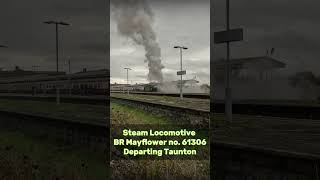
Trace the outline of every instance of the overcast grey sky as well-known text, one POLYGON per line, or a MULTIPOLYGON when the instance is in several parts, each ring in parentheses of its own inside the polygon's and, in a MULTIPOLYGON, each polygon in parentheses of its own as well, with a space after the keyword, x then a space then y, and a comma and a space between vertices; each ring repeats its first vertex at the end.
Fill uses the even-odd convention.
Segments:
MULTIPOLYGON (((290 71, 312 71, 319 76, 320 70, 320 34, 318 33, 320 30, 320 13, 319 9, 320 5, 320 1, 310 0, 299 1, 297 0, 248 0, 234 1, 230 0, 230 20, 232 28, 244 27, 244 42, 233 43, 231 52, 233 58, 253 56, 260 56, 266 54, 266 49, 275 48, 275 57, 287 64, 290 71)), ((225 25, 225 0, 213 0, 214 10, 213 31, 219 31, 224 29, 225 25)), ((214 47, 215 52, 214 57, 225 57, 225 49, 223 45, 218 45, 214 47)))
MULTIPOLYGON (((189 49, 183 52, 183 69, 187 69, 187 75, 183 77, 189 79, 195 77, 203 83, 209 83, 210 45, 210 0, 194 1, 182 1, 178 0, 172 1, 162 1, 148 0, 149 4, 153 11, 154 15, 154 21, 153 26, 157 36, 158 43, 160 44, 162 55, 162 62, 165 67, 162 71, 163 72, 164 80, 178 80, 176 73, 180 68, 180 59, 179 50, 172 47, 176 45, 183 45, 188 47, 189 49)), ((110 28, 111 32, 110 36, 111 40, 110 44, 111 66, 111 82, 115 82, 122 83, 126 82, 126 71, 122 68, 129 67, 133 69, 130 73, 130 79, 132 83, 146 83, 148 71, 147 63, 144 62, 145 58, 145 53, 143 47, 135 44, 131 39, 122 36, 118 33, 114 18, 111 15, 111 21, 110 28)))
MULTIPOLYGON (((64 20, 71 23, 72 26, 61 29, 60 70, 68 70, 64 62, 70 57, 73 71, 77 71, 85 67, 92 69, 104 68, 108 66, 106 51, 109 47, 107 36, 110 29, 112 63, 111 74, 115 80, 121 80, 126 76, 121 66, 130 66, 135 70, 131 72, 134 82, 145 82, 147 72, 144 55, 143 48, 133 44, 130 40, 119 36, 116 31, 113 21, 108 28, 107 20, 110 13, 106 11, 107 1, 103 0, 30 0, 26 1, 16 0, 0 1, 0 44, 8 45, 9 49, 0 49, 0 66, 11 70, 16 64, 30 70, 35 64, 43 70, 55 70, 55 38, 54 27, 41 23, 47 19, 64 20)), ((319 12, 320 1, 310 0, 299 1, 295 0, 277 0, 261 1, 246 0, 238 1, 233 0, 231 4, 231 24, 233 28, 244 27, 244 41, 232 45, 232 57, 243 57, 264 55, 267 48, 275 48, 275 56, 293 66, 298 70, 311 70, 318 74, 320 67, 320 33, 319 12)), ((176 72, 179 67, 179 53, 172 46, 182 43, 191 49, 184 52, 184 66, 187 71, 187 77, 192 78, 195 74, 200 81, 207 82, 209 78, 209 34, 210 30, 209 23, 210 17, 209 0, 153 0, 150 4, 155 14, 154 25, 162 51, 162 61, 165 66, 163 70, 165 78, 172 79, 177 79, 176 72)), ((213 0, 214 12, 212 31, 224 30, 224 0, 213 0)), ((225 50, 223 46, 215 46, 214 57, 225 57, 225 50)))
POLYGON ((73 71, 78 71, 85 67, 91 69, 106 68, 108 65, 106 51, 108 47, 108 40, 106 36, 109 30, 107 19, 109 15, 107 11, 107 1, 103 0, 29 0, 25 1, 17 0, 0 1, 0 43, 9 46, 9 49, 0 49, 0 67, 11 69, 16 65, 29 70, 34 66, 40 66, 40 70, 55 70, 55 30, 54 25, 46 25, 41 22, 48 20, 62 20, 73 24, 69 27, 62 27, 60 32, 60 70, 65 71, 68 69, 65 63, 67 59, 71 59, 73 71))

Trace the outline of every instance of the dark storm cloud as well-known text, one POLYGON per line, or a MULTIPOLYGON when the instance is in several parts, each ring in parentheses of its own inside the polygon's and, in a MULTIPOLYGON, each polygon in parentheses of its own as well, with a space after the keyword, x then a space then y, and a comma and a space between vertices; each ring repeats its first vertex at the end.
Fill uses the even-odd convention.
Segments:
POLYGON ((105 42, 100 41, 102 42, 84 43, 85 44, 81 45, 81 49, 83 49, 83 51, 88 52, 94 52, 98 54, 105 54, 106 50, 108 47, 105 42))
POLYGON ((97 64, 106 64, 103 68, 107 67, 107 58, 102 55, 107 51, 103 51, 108 47, 108 40, 106 34, 109 33, 109 27, 107 24, 108 15, 107 8, 107 1, 101 0, 90 1, 86 0, 32 0, 27 1, 13 0, 9 1, 2 1, 0 4, 0 22, 2 25, 0 31, 0 44, 5 44, 9 46, 9 49, 1 49, 1 57, 6 60, 0 62, 0 66, 12 67, 14 65, 18 65, 29 68, 33 65, 38 65, 46 70, 55 70, 55 30, 54 25, 46 25, 41 22, 48 20, 64 20, 72 25, 69 27, 60 27, 60 56, 61 61, 60 65, 63 66, 63 63, 68 57, 73 59, 74 68, 78 69, 83 66, 82 62, 85 62, 84 57, 88 58, 86 65, 89 69, 97 64))
MULTIPOLYGON (((255 1, 249 0, 244 0, 240 1, 230 1, 231 24, 235 24, 244 23, 247 25, 251 24, 256 26, 259 25, 263 25, 267 23, 276 23, 269 25, 276 25, 276 26, 294 22, 301 20, 306 21, 317 21, 320 14, 318 10, 320 3, 319 1, 309 0, 302 1, 294 0, 271 0, 265 1, 259 0, 255 1), (282 22, 280 25, 276 22, 282 22), (290 20, 288 21, 282 21, 284 20, 290 20)), ((216 24, 225 24, 225 0, 216 0, 212 1, 215 12, 213 13, 217 16, 213 17, 216 24)))
POLYGON ((309 53, 316 52, 317 50, 320 46, 320 38, 318 37, 309 37, 307 33, 303 33, 292 30, 285 30, 283 31, 278 33, 272 34, 268 34, 261 39, 261 41, 270 46, 274 46, 294 51, 304 53, 302 52, 309 53))
MULTIPOLYGON (((319 8, 320 6, 320 1, 308 0, 304 1, 292 0, 281 0, 257 1, 245 0, 243 1, 231 1, 230 8, 231 15, 230 16, 231 27, 234 28, 240 27, 244 28, 244 40, 245 41, 233 44, 232 55, 234 57, 243 57, 250 56, 265 55, 267 48, 275 48, 277 57, 288 63, 298 63, 302 59, 305 61, 303 70, 311 70, 317 73, 320 66, 320 62, 317 60, 320 58, 320 54, 318 51, 320 47, 320 35, 318 35, 320 28, 319 20, 320 14, 319 8)), ((215 0, 213 5, 215 10, 213 18, 214 26, 213 25, 214 31, 217 31, 225 29, 225 1, 221 0, 215 0)), ((215 57, 225 57, 225 50, 222 45, 215 45, 215 57)))
MULTIPOLYGON (((234 13, 241 12, 241 16, 236 17, 243 18, 252 17, 248 19, 255 19, 258 21, 260 17, 268 17, 271 19, 278 19, 278 20, 286 18, 286 19, 290 19, 294 21, 304 20, 308 19, 309 21, 318 19, 320 13, 318 10, 320 3, 319 1, 309 0, 300 1, 296 0, 281 0, 257 1, 246 0, 242 1, 233 1, 231 7, 234 13)), ((287 22, 282 22, 285 23, 287 22)))

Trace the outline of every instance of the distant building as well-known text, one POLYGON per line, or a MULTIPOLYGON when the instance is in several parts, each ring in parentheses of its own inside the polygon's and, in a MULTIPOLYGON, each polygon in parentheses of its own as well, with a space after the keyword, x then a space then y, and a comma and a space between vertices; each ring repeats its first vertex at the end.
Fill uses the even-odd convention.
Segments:
POLYGON ((92 94, 107 94, 109 87, 109 70, 105 69, 90 71, 85 70, 77 73, 69 74, 64 73, 66 72, 42 71, 25 71, 17 68, 13 71, 0 71, 0 93, 25 93, 40 94, 55 93, 56 88, 59 88, 62 94, 79 94, 83 95, 92 94))
POLYGON ((145 84, 136 84, 129 86, 132 87, 133 90, 136 91, 144 91, 145 89, 145 84))
MULTIPOLYGON (((231 70, 230 75, 232 79, 237 80, 268 80, 272 79, 274 75, 276 75, 279 70, 286 67, 286 64, 282 62, 271 57, 265 56, 261 56, 263 57, 254 57, 235 59, 230 60, 231 70)), ((214 67, 213 71, 215 80, 219 82, 224 81, 225 71, 225 60, 222 59, 215 62, 214 63, 214 67)))
MULTIPOLYGON (((114 83, 110 85, 110 90, 115 92, 118 91, 123 91, 123 92, 127 91, 128 88, 130 92, 131 91, 137 91, 154 92, 158 92, 162 86, 167 86, 165 87, 171 86, 175 88, 176 90, 179 86, 180 82, 179 80, 177 81, 172 81, 168 82, 160 83, 151 82, 146 84, 122 84, 114 83)), ((188 80, 183 80, 182 82, 184 87, 193 87, 200 82, 194 79, 190 79, 188 80)))
MULTIPOLYGON (((182 80, 183 87, 193 87, 195 86, 200 82, 194 79, 188 79, 186 80, 182 80)), ((181 81, 179 80, 175 81, 168 82, 169 84, 173 84, 177 86, 177 87, 181 87, 180 86, 181 81)))
MULTIPOLYGON (((232 100, 254 100, 261 99, 259 100, 270 99, 283 99, 281 98, 289 99, 293 98, 297 95, 288 95, 291 97, 286 97, 286 90, 290 89, 287 77, 283 77, 279 74, 286 66, 286 64, 274 58, 267 56, 263 56, 259 57, 254 57, 234 59, 230 60, 231 69, 230 76, 230 80, 232 91, 232 100)), ((214 91, 214 98, 218 100, 224 99, 225 95, 225 86, 226 88, 225 79, 225 60, 219 60, 214 63, 214 67, 212 71, 213 73, 214 83, 212 87, 214 91)))
POLYGON ((21 77, 25 76, 34 75, 63 75, 67 74, 64 72, 48 71, 29 71, 23 70, 18 66, 16 66, 14 70, 10 71, 5 70, 1 69, 0 70, 0 79, 3 78, 21 77))
POLYGON ((124 91, 125 89, 128 85, 127 84, 123 84, 113 83, 114 84, 110 84, 110 91, 124 91))
MULTIPOLYGON (((319 87, 317 87, 315 83, 307 83, 313 85, 301 85, 301 75, 293 78, 286 73, 286 64, 272 57, 266 56, 259 57, 254 57, 235 59, 230 59, 231 70, 230 75, 230 79, 232 91, 232 99, 235 100, 316 100, 319 96, 319 87), (299 86, 294 85, 295 80, 299 86)), ((212 71, 213 75, 213 83, 212 87, 214 91, 214 99, 221 100, 225 99, 225 60, 219 60, 214 63, 214 67, 212 71)))

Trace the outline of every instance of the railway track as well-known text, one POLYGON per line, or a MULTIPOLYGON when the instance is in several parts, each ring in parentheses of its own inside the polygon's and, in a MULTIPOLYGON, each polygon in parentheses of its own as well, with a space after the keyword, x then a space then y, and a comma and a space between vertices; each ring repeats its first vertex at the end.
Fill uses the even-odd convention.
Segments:
MULTIPOLYGON (((279 103, 267 101, 266 103, 254 101, 244 101, 240 102, 234 102, 233 107, 233 113, 237 115, 264 116, 271 117, 284 118, 309 119, 320 120, 320 105, 314 104, 306 104, 289 102, 283 103, 279 103)), ((108 106, 109 104, 110 96, 112 99, 113 95, 120 96, 118 95, 125 96, 125 94, 116 93, 109 96, 105 95, 81 96, 61 96, 61 102, 69 103, 82 104, 90 104, 103 105, 108 106)), ((56 99, 54 95, 47 95, 43 96, 39 95, 35 96, 22 94, 0 94, 0 99, 15 99, 24 100, 47 101, 55 101, 56 99)), ((186 102, 182 107, 190 107, 190 109, 201 109, 206 111, 210 110, 210 99, 189 98, 185 98, 186 102)), ((154 102, 160 102, 170 106, 180 106, 174 102, 166 103, 166 98, 170 98, 179 99, 174 97, 169 96, 162 96, 158 95, 154 96, 141 94, 136 94, 139 99, 145 99, 145 101, 154 102), (157 99, 152 97, 157 97, 157 99)), ((220 101, 211 104, 213 112, 217 114, 224 113, 224 103, 220 101)))
POLYGON ((319 154, 320 150, 320 144, 318 144, 320 137, 318 132, 320 128, 320 120, 280 117, 276 117, 256 115, 240 114, 233 114, 233 123, 228 123, 224 121, 224 113, 213 113, 213 119, 210 118, 210 111, 208 110, 195 109, 168 105, 162 103, 134 100, 129 98, 111 97, 111 102, 119 103, 130 106, 159 115, 164 115, 178 122, 182 120, 188 123, 200 123, 205 127, 209 127, 209 122, 211 122, 211 126, 213 129, 213 139, 216 141, 234 143, 240 143, 247 144, 263 148, 280 149, 295 152, 307 152, 311 154, 319 154))
MULTIPOLYGON (((176 97, 180 97, 180 94, 176 93, 170 93, 154 92, 144 92, 134 91, 130 91, 130 94, 145 95, 163 96, 176 97)), ((210 99, 210 95, 206 93, 185 93, 182 95, 186 98, 191 98, 206 99, 210 99)), ((123 91, 112 91, 109 93, 118 93, 123 94, 123 91)))
MULTIPOLYGON (((317 104, 305 104, 301 103, 291 104, 291 102, 286 102, 278 103, 267 101, 266 104, 256 101, 243 101, 239 102, 234 102, 233 107, 233 115, 241 117, 242 115, 247 116, 261 116, 281 118, 306 119, 320 120, 320 106, 317 104)), ((186 98, 182 101, 179 100, 179 98, 169 97, 163 97, 144 95, 132 95, 128 96, 124 94, 119 94, 111 94, 111 98, 117 98, 128 99, 146 102, 153 103, 157 103, 170 106, 183 107, 191 109, 200 109, 209 112, 211 107, 214 114, 223 114, 225 106, 223 102, 219 101, 211 103, 210 104, 210 100, 191 98, 186 98)))
MULTIPOLYGON (((212 162, 214 162, 214 174, 217 179, 229 177, 250 177, 250 173, 255 172, 256 177, 264 177, 264 173, 267 171, 270 177, 276 178, 280 176, 286 178, 305 177, 305 179, 311 179, 319 174, 318 170, 320 161, 319 154, 320 146, 317 145, 320 140, 317 130, 320 129, 320 121, 313 120, 301 121, 301 119, 285 118, 240 114, 234 116, 234 122, 226 127, 218 127, 214 129, 213 138, 211 142, 212 156, 212 162)), ((2 127, 9 126, 34 133, 49 134, 54 136, 60 135, 67 141, 71 143, 79 143, 89 147, 90 146, 99 147, 103 149, 107 148, 109 131, 107 127, 101 124, 85 124, 74 121, 60 120, 17 113, 10 112, 8 113, 0 112, 0 120, 2 127), (36 131, 36 129, 41 129, 41 131, 36 131)), ((167 113, 173 117, 181 118, 183 114, 192 115, 192 119, 198 117, 199 122, 207 122, 210 115, 209 110, 192 109, 181 107, 177 107, 173 105, 159 104, 155 102, 146 102, 120 98, 111 97, 112 102, 122 103, 147 110, 155 110, 162 114, 167 113), (164 110, 159 111, 159 108, 164 110)), ((87 98, 80 102, 85 103, 86 101, 95 102, 105 102, 104 99, 87 98)), ((216 117, 223 117, 223 113, 215 113, 216 117)))
MULTIPOLYGON (((263 121, 267 120, 274 121, 287 121, 285 122, 293 121, 315 121, 320 120, 320 119, 316 119, 308 118, 310 116, 295 116, 292 113, 293 117, 287 116, 282 115, 284 114, 273 114, 273 116, 267 115, 263 115, 268 113, 259 113, 257 112, 255 113, 249 110, 248 113, 245 113, 241 112, 233 114, 233 117, 235 121, 263 121)), ((209 117, 211 112, 207 109, 202 109, 186 107, 176 106, 169 104, 154 102, 146 101, 142 101, 128 98, 112 97, 111 95, 111 102, 119 102, 120 99, 124 105, 125 104, 133 106, 140 106, 141 104, 145 106, 151 106, 155 107, 159 106, 159 108, 164 108, 168 107, 169 108, 173 111, 177 110, 178 112, 182 109, 186 111, 192 111, 196 114, 197 110, 199 116, 209 117)), ((216 112, 213 113, 213 118, 215 118, 220 119, 224 118, 224 113, 220 111, 216 112)), ((240 110, 241 109, 236 109, 236 112, 240 110)), ((146 109, 148 108, 144 108, 142 109, 146 109)), ((257 107, 256 104, 255 107, 257 107)))
POLYGON ((75 119, 64 119, 58 118, 48 117, 41 115, 22 112, 16 112, 12 111, 0 110, 0 129, 7 129, 22 132, 34 136, 47 137, 60 140, 70 145, 77 144, 75 145, 80 145, 85 148, 104 151, 109 148, 109 141, 108 136, 110 129, 105 123, 101 122, 88 122, 78 121, 75 119))

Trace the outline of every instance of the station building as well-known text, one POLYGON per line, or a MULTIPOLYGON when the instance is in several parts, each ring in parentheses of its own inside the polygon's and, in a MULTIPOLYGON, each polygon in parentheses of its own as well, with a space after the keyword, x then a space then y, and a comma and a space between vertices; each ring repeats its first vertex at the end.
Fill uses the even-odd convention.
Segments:
POLYGON ((0 93, 11 93, 44 94, 50 94, 55 92, 57 87, 62 94, 77 94, 81 95, 94 94, 106 94, 109 90, 109 70, 105 69, 96 70, 88 71, 84 69, 80 72, 69 74, 64 73, 66 72, 42 71, 26 71, 17 67, 12 71, 0 71, 0 93))
MULTIPOLYGON (((279 60, 269 56, 262 56, 258 57, 253 57, 234 59, 230 59, 230 80, 232 91, 232 99, 237 100, 309 100, 314 100, 318 98, 319 94, 319 88, 313 85, 308 87, 304 86, 294 86, 290 79, 291 77, 286 73, 287 69, 286 64, 279 60)), ((214 69, 212 70, 214 81, 213 87, 214 91, 214 98, 218 100, 223 100, 225 96, 225 75, 226 61, 223 59, 214 62, 214 69)))

